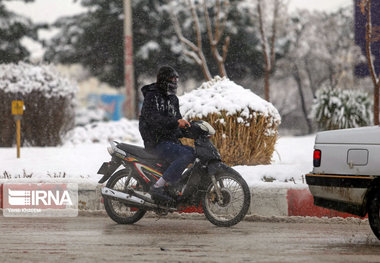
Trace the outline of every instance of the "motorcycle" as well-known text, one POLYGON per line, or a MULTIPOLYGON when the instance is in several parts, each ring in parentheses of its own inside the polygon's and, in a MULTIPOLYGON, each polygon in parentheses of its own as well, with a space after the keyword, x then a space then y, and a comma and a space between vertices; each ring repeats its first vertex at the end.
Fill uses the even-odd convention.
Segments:
POLYGON ((142 147, 116 142, 111 142, 108 151, 111 156, 111 161, 103 163, 98 172, 104 176, 98 182, 102 184, 108 182, 101 189, 106 212, 111 219, 120 224, 133 224, 142 218, 147 211, 153 211, 160 215, 166 215, 170 212, 181 211, 188 207, 201 205, 206 218, 216 226, 230 227, 238 223, 245 217, 250 205, 250 191, 248 185, 238 172, 222 162, 219 152, 211 142, 209 138, 216 133, 214 129, 209 123, 202 121, 192 121, 190 127, 183 129, 184 137, 194 139, 195 151, 195 161, 183 173, 178 181, 172 185, 165 186, 168 195, 172 197, 173 201, 163 203, 153 200, 148 192, 149 188, 160 178, 170 164, 147 152, 142 147), (124 168, 116 171, 120 166, 124 168))

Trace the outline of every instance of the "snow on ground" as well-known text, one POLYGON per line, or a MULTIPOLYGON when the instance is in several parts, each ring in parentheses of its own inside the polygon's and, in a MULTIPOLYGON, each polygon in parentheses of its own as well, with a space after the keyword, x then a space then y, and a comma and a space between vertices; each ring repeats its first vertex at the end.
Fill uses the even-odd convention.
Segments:
MULTIPOLYGON (((111 160, 106 148, 110 139, 142 146, 142 141, 138 131, 138 121, 123 120, 116 122, 100 123, 76 128, 69 134, 64 145, 59 147, 21 147, 21 159, 16 159, 16 148, 0 148, 0 182, 22 182, 26 181, 31 182, 66 182, 95 184, 102 176, 96 174, 102 163, 111 160)), ((312 158, 314 139, 314 135, 299 137, 284 137, 280 135, 273 158, 273 163, 269 165, 247 166, 238 166, 234 167, 245 179, 250 186, 271 187, 308 187, 301 177, 312 170, 312 158)))
POLYGON ((282 138, 281 135, 275 147, 275 151, 272 157, 273 161, 271 165, 243 166, 236 166, 234 167, 244 178, 250 186, 258 186, 277 187, 281 186, 288 187, 290 183, 292 187, 306 187, 304 176, 312 170, 313 166, 313 151, 315 135, 292 137, 287 136, 282 138), (272 179, 276 179, 272 182, 267 182, 272 179), (265 176, 268 180, 263 180, 265 176))

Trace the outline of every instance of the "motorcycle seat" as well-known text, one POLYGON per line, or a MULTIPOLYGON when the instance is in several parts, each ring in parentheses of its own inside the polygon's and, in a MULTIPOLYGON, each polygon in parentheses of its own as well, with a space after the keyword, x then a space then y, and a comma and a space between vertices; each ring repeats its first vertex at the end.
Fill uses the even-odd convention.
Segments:
POLYGON ((126 152, 127 153, 140 157, 144 159, 151 159, 156 160, 160 159, 160 158, 153 154, 149 153, 145 150, 145 148, 133 145, 126 144, 122 143, 118 143, 116 147, 126 152))

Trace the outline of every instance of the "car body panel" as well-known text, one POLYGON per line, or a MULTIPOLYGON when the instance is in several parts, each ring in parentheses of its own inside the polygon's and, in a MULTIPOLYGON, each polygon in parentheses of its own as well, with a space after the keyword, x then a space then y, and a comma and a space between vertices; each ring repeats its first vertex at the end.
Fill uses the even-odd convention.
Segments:
POLYGON ((371 188, 378 187, 380 178, 380 126, 369 127, 321 132, 316 135, 314 149, 321 151, 321 159, 319 167, 314 167, 311 173, 306 176, 306 181, 313 196, 315 205, 361 216, 365 216, 367 209, 366 204, 371 188))

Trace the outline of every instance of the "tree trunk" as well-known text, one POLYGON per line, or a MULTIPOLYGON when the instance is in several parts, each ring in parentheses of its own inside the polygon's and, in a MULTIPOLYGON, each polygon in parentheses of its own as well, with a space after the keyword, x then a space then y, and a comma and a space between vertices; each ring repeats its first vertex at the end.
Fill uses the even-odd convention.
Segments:
POLYGON ((380 82, 375 86, 374 91, 374 125, 379 125, 379 96, 380 82))
POLYGON ((264 82, 264 88, 265 100, 269 102, 270 100, 270 70, 266 67, 265 71, 264 82))
POLYGON ((373 32, 372 28, 371 11, 371 0, 366 0, 368 1, 362 1, 361 4, 362 13, 364 14, 364 10, 366 9, 366 16, 367 20, 366 29, 366 54, 370 73, 374 86, 374 125, 379 125, 379 96, 380 80, 377 78, 373 62, 371 50, 371 43, 374 39, 372 34, 373 32))
POLYGON ((264 20, 262 11, 261 6, 261 0, 259 0, 257 4, 258 13, 259 17, 259 24, 261 40, 261 44, 264 57, 265 64, 264 73, 264 96, 266 101, 270 101, 270 96, 269 92, 270 86, 269 80, 270 72, 271 67, 270 62, 269 52, 267 44, 266 35, 264 28, 264 20))
POLYGON ((264 27, 264 16, 262 8, 262 0, 258 0, 257 5, 259 23, 259 27, 261 40, 261 44, 263 52, 265 62, 264 91, 265 100, 270 101, 270 82, 269 78, 274 67, 275 58, 275 54, 274 50, 276 37, 277 25, 277 18, 280 5, 280 1, 278 0, 274 1, 273 19, 272 24, 272 34, 269 40, 269 43, 267 43, 267 38, 266 33, 264 27))
POLYGON ((293 76, 297 84, 297 86, 299 93, 301 101, 301 106, 302 110, 307 126, 308 130, 308 134, 311 134, 313 131, 311 120, 309 119, 307 110, 306 105, 304 93, 302 87, 302 82, 300 76, 298 67, 295 65, 294 67, 293 76))

